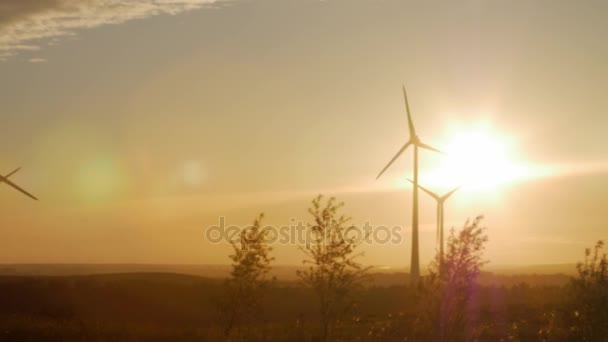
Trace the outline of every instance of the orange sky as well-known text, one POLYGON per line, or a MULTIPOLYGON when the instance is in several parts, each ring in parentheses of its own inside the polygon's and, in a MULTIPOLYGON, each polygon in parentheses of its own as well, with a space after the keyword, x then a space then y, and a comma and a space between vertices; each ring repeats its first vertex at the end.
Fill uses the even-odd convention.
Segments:
MULTIPOLYGON (((367 263, 399 267, 409 264, 410 188, 405 179, 411 175, 411 155, 403 156, 379 182, 373 179, 407 138, 407 125, 400 86, 406 83, 417 129, 425 142, 451 153, 448 158, 423 152, 421 181, 440 192, 460 183, 467 183, 446 205, 447 226, 459 226, 469 217, 485 214, 490 240, 486 256, 495 264, 530 264, 576 262, 585 247, 606 236, 605 190, 608 154, 605 148, 607 59, 605 2, 535 1, 514 3, 505 1, 463 1, 447 2, 340 0, 316 1, 199 1, 195 0, 112 2, 26 2, 11 0, 0 6, 0 99, 3 105, 0 144, 0 172, 6 174, 19 165, 23 167, 13 180, 42 199, 35 203, 4 185, 0 186, 0 236, 5 245, 0 250, 0 262, 227 263, 228 244, 209 245, 203 232, 221 216, 236 224, 251 222, 257 212, 266 211, 269 223, 286 225, 291 217, 306 219, 306 206, 317 192, 335 195, 346 202, 345 211, 358 222, 403 227, 404 241, 399 245, 365 246, 367 263)), ((434 202, 421 195, 422 263, 427 263, 435 248, 434 202)), ((295 246, 277 246, 277 263, 298 263, 302 256, 295 246)))

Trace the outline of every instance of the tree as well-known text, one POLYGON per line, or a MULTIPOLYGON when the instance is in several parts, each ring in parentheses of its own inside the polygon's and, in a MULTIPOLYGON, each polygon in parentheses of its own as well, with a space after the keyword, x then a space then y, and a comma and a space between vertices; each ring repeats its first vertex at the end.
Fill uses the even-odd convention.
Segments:
POLYGON ((353 237, 348 237, 348 230, 353 226, 346 226, 351 219, 337 213, 343 207, 343 203, 336 203, 336 199, 332 197, 323 205, 323 198, 320 194, 313 200, 309 213, 313 216, 314 222, 308 225, 308 236, 313 240, 305 248, 301 248, 308 257, 303 263, 309 266, 304 270, 298 271, 298 275, 304 284, 312 289, 318 297, 319 303, 319 318, 321 329, 321 340, 328 340, 331 336, 337 322, 354 308, 356 302, 355 293, 360 286, 368 269, 354 260, 362 254, 357 254, 356 250, 360 242, 353 237))
POLYGON ((467 221, 462 229, 458 232, 451 228, 447 243, 447 252, 443 261, 438 254, 430 267, 430 274, 422 285, 422 293, 420 297, 420 306, 424 313, 421 329, 434 334, 430 339, 444 341, 456 341, 469 340, 471 323, 467 311, 481 268, 486 262, 481 258, 488 238, 485 234, 485 228, 481 226, 482 216, 478 216, 472 222, 467 221))
POLYGON ((571 330, 573 339, 581 341, 596 341, 605 340, 608 335, 608 257, 603 251, 604 245, 603 241, 598 241, 593 250, 586 248, 584 261, 577 264, 578 277, 572 279, 569 289, 569 303, 567 311, 570 320, 573 324, 571 330))
POLYGON ((232 261, 232 269, 230 278, 226 282, 226 295, 221 305, 221 309, 225 323, 225 335, 229 339, 234 329, 245 322, 251 321, 260 308, 260 300, 269 283, 268 274, 271 269, 270 264, 274 259, 270 255, 272 248, 268 245, 267 236, 267 231, 263 230, 261 225, 264 215, 260 214, 255 220, 253 225, 241 231, 238 241, 230 241, 235 253, 229 256, 232 261))

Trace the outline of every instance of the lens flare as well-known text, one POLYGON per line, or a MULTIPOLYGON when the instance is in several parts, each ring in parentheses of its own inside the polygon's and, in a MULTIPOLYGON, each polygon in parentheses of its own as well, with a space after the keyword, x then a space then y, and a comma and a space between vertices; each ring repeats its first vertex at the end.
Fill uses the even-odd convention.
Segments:
POLYGON ((106 156, 99 156, 83 161, 80 166, 77 179, 78 183, 78 189, 81 196, 84 200, 92 202, 103 202, 114 198, 124 191, 125 176, 120 164, 116 159, 106 156))
POLYGON ((519 154, 517 153, 513 139, 494 130, 487 124, 473 126, 467 129, 456 130, 443 149, 446 155, 435 168, 428 170, 427 175, 421 179, 430 186, 445 188, 460 186, 469 191, 480 192, 491 192, 505 185, 535 176, 534 168, 518 158, 519 154))

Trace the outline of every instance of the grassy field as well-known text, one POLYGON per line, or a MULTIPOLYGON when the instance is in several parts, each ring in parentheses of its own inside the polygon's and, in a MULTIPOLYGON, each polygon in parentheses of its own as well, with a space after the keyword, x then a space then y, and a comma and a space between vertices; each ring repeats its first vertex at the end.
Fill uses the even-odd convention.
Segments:
MULTIPOLYGON (((223 280, 197 276, 163 273, 131 273, 83 276, 0 276, 0 336, 7 341, 185 341, 218 340, 222 335, 222 322, 218 319, 217 300, 222 294, 223 280)), ((485 330, 485 340, 498 340, 516 333, 520 340, 537 340, 538 330, 544 324, 543 317, 559 306, 563 291, 563 276, 501 276, 484 274, 479 288, 475 289, 472 312, 476 317, 478 327, 485 330)), ((294 282, 277 282, 264 298, 263 311, 253 326, 241 329, 247 340, 315 340, 317 305, 314 294, 294 282)), ((380 327, 395 325, 393 317, 400 317, 406 322, 416 317, 412 290, 398 281, 407 279, 405 274, 374 274, 370 283, 359 295, 359 305, 352 318, 341 324, 344 340, 374 340, 371 333, 380 327)))

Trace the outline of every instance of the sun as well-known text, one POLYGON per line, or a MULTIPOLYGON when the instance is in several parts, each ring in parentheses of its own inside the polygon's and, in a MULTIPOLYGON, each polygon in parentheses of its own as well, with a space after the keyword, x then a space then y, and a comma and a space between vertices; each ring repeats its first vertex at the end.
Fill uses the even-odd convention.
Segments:
POLYGON ((436 165, 424 173, 428 175, 420 177, 422 181, 434 187, 447 188, 460 186, 464 190, 478 192, 492 192, 511 183, 533 176, 530 168, 521 160, 513 138, 501 133, 487 123, 454 128, 443 146, 442 151, 446 154, 436 165))

